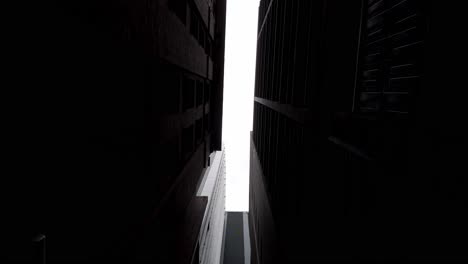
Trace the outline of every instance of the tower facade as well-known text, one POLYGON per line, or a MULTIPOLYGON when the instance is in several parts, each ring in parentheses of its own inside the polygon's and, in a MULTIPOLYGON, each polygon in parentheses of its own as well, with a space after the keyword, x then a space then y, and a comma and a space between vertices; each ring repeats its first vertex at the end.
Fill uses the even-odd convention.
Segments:
POLYGON ((461 165, 462 150, 454 142, 467 138, 460 133, 461 101, 454 96, 456 83, 466 82, 449 72, 458 72, 455 66, 456 55, 464 52, 460 42, 456 29, 460 29, 460 23, 452 14, 455 8, 436 1, 286 1, 262 0, 259 9, 259 18, 253 131, 251 135, 250 188, 249 217, 253 263, 287 263, 317 261, 384 260, 466 258, 458 243, 445 244, 440 241, 453 241, 461 233, 466 234, 466 229, 460 220, 467 217, 463 204, 467 197, 460 189, 462 179, 456 171, 466 171, 461 165), (448 224, 452 233, 446 233, 442 223, 448 224), (451 28, 446 33, 440 28, 451 28))
POLYGON ((36 237, 47 240, 46 257, 48 263, 100 261, 111 262, 193 263, 207 200, 196 196, 197 188, 208 165, 210 154, 221 149, 221 131, 226 0, 175 0, 113 1, 92 1, 43 3, 40 7, 21 7, 16 17, 21 21, 12 23, 17 36, 11 38, 16 42, 13 75, 18 89, 11 89, 10 104, 23 107, 12 115, 11 154, 10 164, 21 169, 20 175, 42 175, 26 180, 11 176, 7 197, 15 197, 6 209, 9 230, 5 230, 7 254, 12 260, 37 259, 36 253, 44 255, 44 243, 36 241, 36 237))

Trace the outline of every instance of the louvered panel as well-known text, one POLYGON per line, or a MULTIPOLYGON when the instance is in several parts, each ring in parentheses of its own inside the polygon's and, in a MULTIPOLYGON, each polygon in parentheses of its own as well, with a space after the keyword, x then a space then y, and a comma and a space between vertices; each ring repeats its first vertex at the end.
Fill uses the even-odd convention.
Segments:
POLYGON ((420 64, 422 47, 424 43, 423 37, 424 21, 419 9, 420 3, 416 0, 368 0, 365 8, 364 21, 362 31, 359 80, 357 102, 357 111, 368 112, 388 112, 402 114, 408 113, 409 107, 409 96, 412 91, 419 86, 421 77, 420 64))

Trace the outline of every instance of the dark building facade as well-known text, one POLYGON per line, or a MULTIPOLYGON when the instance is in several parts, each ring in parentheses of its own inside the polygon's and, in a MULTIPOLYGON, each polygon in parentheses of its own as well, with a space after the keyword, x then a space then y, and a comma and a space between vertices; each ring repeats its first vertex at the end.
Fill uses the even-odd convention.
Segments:
POLYGON ((248 212, 225 212, 225 227, 223 241, 223 248, 222 257, 220 261, 221 264, 250 264, 251 260, 250 254, 251 254, 249 229, 248 216, 248 212))
POLYGON ((22 6, 11 22, 14 26, 11 72, 14 87, 9 93, 11 109, 9 128, 8 161, 15 173, 8 178, 7 205, 4 218, 7 222, 2 250, 7 259, 16 261, 45 260, 49 263, 115 262, 124 263, 198 263, 197 241, 207 201, 205 197, 196 197, 196 191, 204 170, 209 164, 209 154, 221 148, 225 22, 226 0, 199 0, 85 1, 75 2, 46 2, 31 6, 22 6))
POLYGON ((455 2, 402 0, 326 1, 295 1, 261 0, 259 10, 258 38, 253 130, 251 134, 249 225, 252 243, 252 263, 286 263, 318 261, 385 260, 467 260, 466 241, 461 240, 467 233, 467 171, 463 163, 466 136, 463 123, 463 99, 456 95, 459 86, 467 83, 456 62, 466 55, 458 30, 463 30, 458 11, 461 7, 455 2))

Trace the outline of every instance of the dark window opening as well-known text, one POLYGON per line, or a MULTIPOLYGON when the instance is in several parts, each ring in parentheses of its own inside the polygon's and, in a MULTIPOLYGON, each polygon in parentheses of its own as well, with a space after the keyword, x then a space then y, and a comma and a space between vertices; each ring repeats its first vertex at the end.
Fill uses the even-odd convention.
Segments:
POLYGON ((183 111, 185 111, 190 108, 193 108, 194 106, 195 94, 194 87, 194 83, 195 81, 186 77, 183 77, 183 111))
POLYGON ((182 149, 184 160, 188 158, 193 151, 194 149, 194 129, 193 125, 183 129, 182 134, 182 149))
POLYGON ((191 8, 190 19, 190 32, 197 40, 198 36, 198 32, 199 28, 198 22, 198 18, 194 10, 192 9, 191 8))
POLYGON ((198 38, 199 44, 203 47, 201 48, 205 49, 205 30, 201 25, 200 23, 199 37, 198 38))
POLYGON ((206 54, 210 57, 212 57, 212 42, 210 38, 208 37, 207 36, 206 43, 206 50, 205 48, 206 54))
POLYGON ((201 81, 196 81, 196 105, 198 106, 202 104, 203 102, 203 82, 201 81))
POLYGON ((406 114, 409 110, 409 99, 412 92, 419 87, 420 83, 422 57, 421 48, 424 43, 424 20, 422 12, 416 1, 403 1, 395 6, 392 1, 367 1, 367 10, 363 18, 359 76, 355 100, 355 110, 362 112, 383 112, 401 114, 406 114))
POLYGON ((210 56, 211 50, 211 40, 209 36, 208 29, 205 25, 203 20, 200 17, 200 16, 197 11, 196 8, 191 8, 190 15, 190 32, 192 36, 196 39, 200 46, 204 49, 206 54, 210 56))
POLYGON ((202 140, 203 132, 203 127, 202 120, 201 118, 196 121, 195 129, 196 131, 196 141, 198 145, 202 140))
POLYGON ((204 117, 204 126, 205 134, 208 134, 209 132, 209 114, 206 114, 204 117))
POLYGON ((210 43, 209 38, 209 34, 208 32, 205 36, 205 41, 204 39, 205 44, 204 48, 205 52, 205 54, 209 55, 209 49, 210 43))
POLYGON ((180 110, 180 78, 181 78, 180 74, 173 70, 168 70, 170 71, 165 72, 161 82, 161 86, 159 90, 163 95, 164 100, 161 102, 163 106, 163 112, 172 113, 178 113, 180 110))
POLYGON ((205 104, 209 102, 210 100, 210 84, 207 80, 207 82, 205 82, 204 91, 204 102, 205 104))

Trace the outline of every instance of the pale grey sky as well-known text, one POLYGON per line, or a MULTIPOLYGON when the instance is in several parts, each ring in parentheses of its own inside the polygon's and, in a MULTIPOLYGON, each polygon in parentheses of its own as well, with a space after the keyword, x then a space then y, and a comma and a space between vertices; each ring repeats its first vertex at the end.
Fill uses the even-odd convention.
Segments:
POLYGON ((226 40, 225 55, 223 122, 223 139, 226 151, 226 211, 248 211, 249 156, 250 146, 249 134, 252 129, 253 101, 255 73, 258 10, 259 0, 227 0, 226 40))

